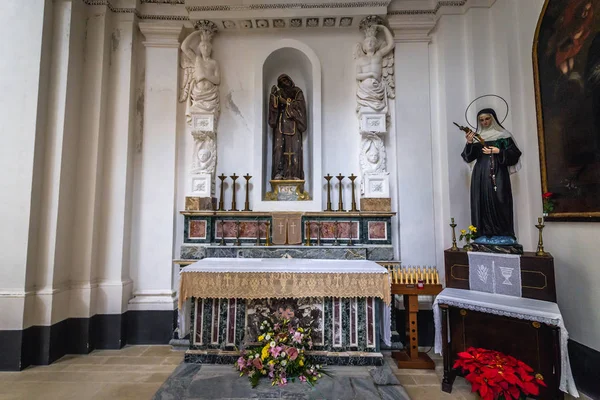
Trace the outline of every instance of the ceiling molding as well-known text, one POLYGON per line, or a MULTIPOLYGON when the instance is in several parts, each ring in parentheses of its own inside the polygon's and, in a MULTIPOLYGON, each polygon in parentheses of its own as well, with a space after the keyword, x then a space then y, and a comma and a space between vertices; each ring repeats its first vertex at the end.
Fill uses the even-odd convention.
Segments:
POLYGON ((191 12, 204 11, 243 11, 266 10, 283 10, 296 9, 300 10, 307 9, 325 9, 348 8, 379 7, 388 7, 391 1, 392 0, 386 0, 382 1, 343 2, 304 3, 285 3, 263 4, 222 5, 190 6, 185 7, 191 12))
POLYGON ((442 7, 460 7, 464 6, 467 2, 467 0, 441 0, 436 2, 434 8, 430 9, 420 9, 412 10, 408 9, 404 10, 392 10, 388 11, 388 16, 404 15, 436 15, 442 7))

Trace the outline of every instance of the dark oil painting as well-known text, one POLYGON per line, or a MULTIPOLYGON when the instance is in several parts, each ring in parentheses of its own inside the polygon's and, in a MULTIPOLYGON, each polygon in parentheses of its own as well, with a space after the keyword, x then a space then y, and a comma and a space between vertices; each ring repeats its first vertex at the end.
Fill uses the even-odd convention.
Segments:
POLYGON ((542 181, 542 189, 546 197, 548 220, 597 220, 600 216, 600 0, 547 0, 539 20, 533 50, 534 72, 535 78, 542 181))

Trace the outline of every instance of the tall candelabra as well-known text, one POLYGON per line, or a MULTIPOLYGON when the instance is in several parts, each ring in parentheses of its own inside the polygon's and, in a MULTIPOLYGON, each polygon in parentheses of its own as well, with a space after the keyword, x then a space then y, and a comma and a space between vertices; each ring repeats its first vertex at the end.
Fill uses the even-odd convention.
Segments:
POLYGON ((455 230, 455 228, 457 225, 455 222, 455 220, 452 216, 450 226, 452 229, 452 244, 451 251, 458 251, 459 249, 457 245, 455 230))
POLYGON ((343 196, 342 192, 343 190, 342 181, 345 177, 346 176, 342 176, 341 173, 336 177, 338 179, 339 183, 339 195, 338 210, 339 212, 344 211, 343 202, 343 196))
POLYGON ((265 246, 271 246, 270 235, 270 224, 271 224, 269 220, 267 220, 266 223, 266 237, 265 246))
POLYGON ((357 206, 355 192, 355 180, 357 177, 352 173, 349 177, 350 181, 351 179, 352 188, 352 192, 351 211, 354 212, 358 211, 357 206))
POLYGON ((225 211, 224 202, 224 181, 227 177, 222 173, 218 178, 219 178, 221 182, 220 187, 220 197, 219 202, 218 211, 225 211))
POLYGON ((232 187, 233 194, 232 195, 232 204, 230 212, 231 211, 240 211, 237 209, 236 202, 236 180, 240 177, 235 174, 235 173, 229 177, 233 180, 232 187))
POLYGON ((242 177, 244 177, 246 181, 245 189, 245 206, 243 210, 244 211, 251 211, 250 207, 249 198, 249 180, 253 177, 248 174, 247 172, 247 174, 242 177))
POLYGON ((323 177, 326 179, 327 183, 327 197, 326 210, 324 211, 332 211, 331 192, 331 185, 330 181, 334 177, 329 174, 326 175, 328 176, 323 177))
POLYGON ((536 256, 546 256, 547 254, 544 250, 543 240, 542 231, 545 226, 541 217, 539 217, 538 220, 538 224, 534 226, 536 226, 537 229, 538 227, 539 232, 538 245, 536 253, 536 256))

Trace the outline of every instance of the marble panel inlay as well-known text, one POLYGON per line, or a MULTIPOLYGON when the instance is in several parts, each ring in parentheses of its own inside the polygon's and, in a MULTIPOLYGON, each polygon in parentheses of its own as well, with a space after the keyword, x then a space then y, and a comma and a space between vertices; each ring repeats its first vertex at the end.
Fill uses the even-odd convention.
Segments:
POLYGON ((237 303, 237 299, 228 299, 228 303, 227 326, 227 345, 235 345, 236 320, 237 303))
POLYGON ((332 318, 333 342, 333 347, 340 347, 342 344, 342 334, 341 307, 341 303, 340 298, 332 298, 333 313, 332 318))
POLYGON ((366 298, 366 317, 367 339, 367 347, 375 347, 375 343, 374 339, 375 335, 374 314, 375 313, 374 306, 373 298, 366 298))
MULTIPOLYGON (((367 255, 367 249, 358 247, 344 248, 330 246, 326 248, 307 247, 301 248, 280 248, 256 247, 240 248, 237 252, 237 258, 279 258, 286 257, 308 259, 329 259, 352 260, 366 259, 367 255)), ((207 250, 207 256, 212 257, 212 247, 207 250)), ((225 250, 235 250, 233 249, 222 249, 225 250)))
POLYGON ((358 344, 357 338, 358 334, 357 327, 357 298, 351 298, 350 301, 350 346, 357 346, 358 344))
MULTIPOLYGON (((239 221, 240 239, 257 239, 257 228, 260 233, 260 238, 265 239, 266 237, 266 222, 260 221, 239 221)), ((220 239, 225 231, 225 239, 235 239, 237 236, 237 232, 238 226, 237 221, 231 220, 218 220, 216 223, 216 239, 220 239)))
MULTIPOLYGON (((326 221, 320 223, 321 233, 321 240, 334 240, 336 236, 336 228, 337 230, 337 235, 338 239, 350 239, 350 230, 352 233, 352 240, 359 240, 359 221, 337 221, 337 225, 335 221, 326 221)), ((310 237, 315 240, 318 238, 319 232, 319 222, 312 220, 310 221, 310 237)), ((306 232, 306 224, 304 227, 304 232, 306 232)))
POLYGON ((204 299, 195 299, 195 305, 196 315, 194 319, 194 330, 195 334, 193 344, 201 345, 203 341, 203 315, 204 299))
POLYGON ((206 239, 207 235, 207 229, 206 220, 189 220, 189 234, 188 239, 206 239))
POLYGON ((220 318, 219 307, 220 299, 213 299, 212 302, 212 330, 211 343, 214 344, 218 344, 219 342, 219 316, 220 318))
POLYGON ((387 222, 383 221, 368 221, 368 240, 387 240, 387 222))
POLYGON ((323 335, 324 315, 324 298, 303 298, 291 299, 267 299, 247 300, 246 307, 246 319, 247 341, 256 342, 257 338, 260 334, 260 325, 262 321, 275 315, 279 315, 288 318, 298 319, 300 326, 310 326, 312 330, 313 345, 322 345, 324 341, 323 335))

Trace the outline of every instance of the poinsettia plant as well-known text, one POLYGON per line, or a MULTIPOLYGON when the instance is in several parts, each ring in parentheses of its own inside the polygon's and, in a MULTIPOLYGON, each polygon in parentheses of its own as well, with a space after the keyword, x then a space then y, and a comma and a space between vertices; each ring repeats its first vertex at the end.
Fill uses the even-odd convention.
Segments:
POLYGON ((305 350, 312 348, 311 328, 299 326, 298 322, 284 318, 278 318, 274 320, 266 319, 260 325, 261 334, 258 338, 259 346, 251 349, 242 350, 235 366, 240 372, 240 376, 247 375, 253 388, 258 385, 261 377, 268 377, 273 385, 285 386, 289 380, 293 382, 296 378, 301 381, 312 385, 326 373, 321 365, 309 363, 306 357, 305 350))
POLYGON ((528 365, 511 356, 492 350, 470 347, 464 352, 460 352, 453 368, 462 370, 466 380, 472 384, 472 392, 477 392, 485 400, 494 400, 501 399, 505 400, 514 399, 522 400, 529 396, 538 396, 540 387, 546 385, 541 374, 534 374, 534 370, 528 365))

